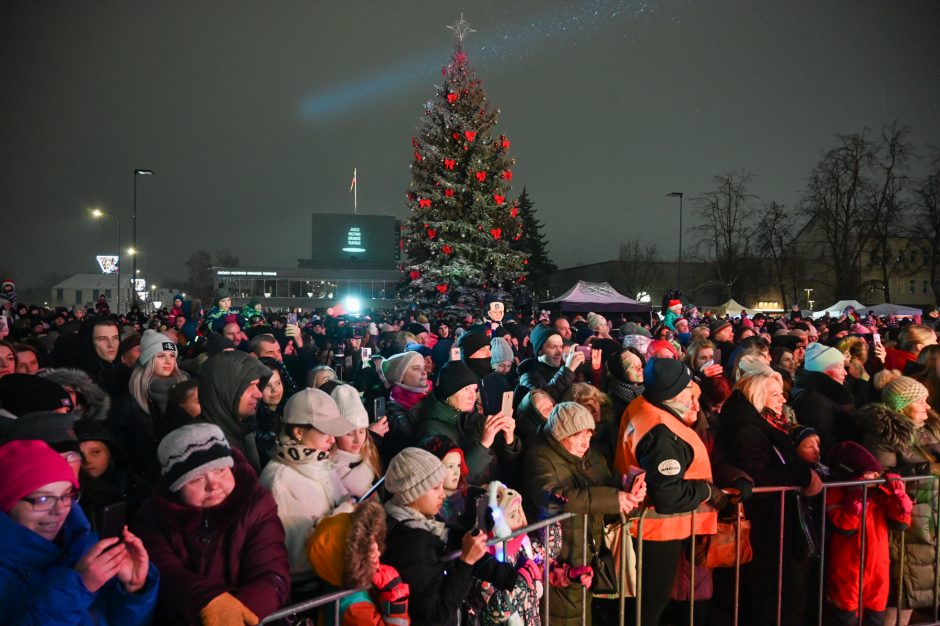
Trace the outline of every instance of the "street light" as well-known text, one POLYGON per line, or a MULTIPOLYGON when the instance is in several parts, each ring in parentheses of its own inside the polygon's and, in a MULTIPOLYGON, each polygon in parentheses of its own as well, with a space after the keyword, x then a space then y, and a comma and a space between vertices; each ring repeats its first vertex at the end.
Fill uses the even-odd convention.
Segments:
MULTIPOLYGON (((136 260, 138 256, 143 256, 143 265, 146 270, 147 262, 147 255, 134 247, 130 247, 126 251, 127 254, 133 256, 135 269, 132 278, 132 291, 134 294, 134 304, 137 304, 139 299, 138 295, 137 282, 141 270, 136 269, 136 260)), ((145 285, 146 283, 146 272, 145 270, 145 285)))
POLYGON ((116 311, 119 315, 121 311, 121 231, 120 216, 115 214, 103 211, 98 208, 96 208, 91 211, 91 216, 95 219, 101 219, 105 217, 112 217, 117 220, 118 226, 118 238, 117 245, 118 257, 117 280, 117 296, 116 311))
MULTIPOLYGON (((137 201, 137 178, 140 176, 154 175, 154 171, 147 169, 138 169, 134 169, 134 193, 133 197, 132 232, 132 247, 136 249, 137 245, 137 232, 136 223, 137 201)), ((133 277, 136 278, 136 258, 133 258, 133 277)))
POLYGON ((684 192, 671 192, 666 195, 666 197, 679 197, 679 249, 677 273, 677 282, 678 288, 681 292, 681 281, 682 259, 682 231, 683 203, 684 192))

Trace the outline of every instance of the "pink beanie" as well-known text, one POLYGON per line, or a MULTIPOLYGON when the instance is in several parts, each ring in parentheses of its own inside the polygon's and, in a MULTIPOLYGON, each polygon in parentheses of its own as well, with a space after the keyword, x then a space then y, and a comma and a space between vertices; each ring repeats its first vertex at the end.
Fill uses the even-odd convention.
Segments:
POLYGON ((0 446, 0 473, 4 478, 0 483, 0 511, 7 513, 25 496, 38 489, 51 483, 62 481, 70 482, 76 490, 80 487, 71 467, 66 460, 44 442, 35 440, 16 440, 0 446))

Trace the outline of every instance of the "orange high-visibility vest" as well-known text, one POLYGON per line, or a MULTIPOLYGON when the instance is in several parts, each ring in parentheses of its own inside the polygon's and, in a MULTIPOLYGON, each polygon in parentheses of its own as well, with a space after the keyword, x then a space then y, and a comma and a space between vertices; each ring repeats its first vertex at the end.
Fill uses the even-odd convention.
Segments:
MULTIPOLYGON (((641 396, 631 402, 624 415, 623 433, 617 449, 616 469, 623 474, 630 465, 637 466, 636 448, 639 443, 653 427, 662 424, 692 447, 694 456, 684 475, 685 479, 699 479, 712 481, 711 468, 707 449, 699 436, 671 413, 653 405, 641 396)), ((654 541, 681 540, 691 535, 693 513, 659 514, 651 505, 645 514, 643 522, 643 539, 654 541)), ((702 503, 695 509, 694 522, 696 535, 717 533, 717 511, 707 503, 702 503)), ((629 527, 632 536, 637 537, 638 518, 630 518, 629 527)))

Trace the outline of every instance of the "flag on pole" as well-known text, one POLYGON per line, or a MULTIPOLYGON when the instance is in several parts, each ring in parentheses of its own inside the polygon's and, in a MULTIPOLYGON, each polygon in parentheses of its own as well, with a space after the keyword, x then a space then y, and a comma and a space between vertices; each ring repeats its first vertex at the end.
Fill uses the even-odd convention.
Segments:
POLYGON ((352 192, 356 186, 357 182, 356 168, 354 168, 354 170, 350 188, 349 191, 352 192))

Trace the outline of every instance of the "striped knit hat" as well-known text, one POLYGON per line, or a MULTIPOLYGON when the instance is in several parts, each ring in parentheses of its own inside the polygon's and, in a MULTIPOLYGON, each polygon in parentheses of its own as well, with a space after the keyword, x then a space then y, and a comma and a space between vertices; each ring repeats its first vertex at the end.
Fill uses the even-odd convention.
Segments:
POLYGON ((217 425, 200 423, 182 426, 166 435, 159 445, 157 451, 159 461, 161 465, 161 474, 170 485, 170 491, 177 492, 188 482, 209 471, 234 466, 234 461, 231 450, 221 429, 217 425))
POLYGON ((912 378, 906 376, 902 376, 893 380, 886 385, 882 392, 882 399, 884 403, 896 411, 901 411, 909 405, 920 400, 926 399, 930 393, 924 385, 912 378))

